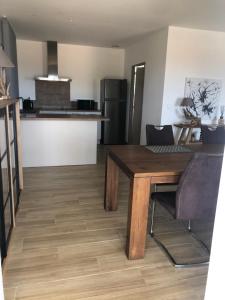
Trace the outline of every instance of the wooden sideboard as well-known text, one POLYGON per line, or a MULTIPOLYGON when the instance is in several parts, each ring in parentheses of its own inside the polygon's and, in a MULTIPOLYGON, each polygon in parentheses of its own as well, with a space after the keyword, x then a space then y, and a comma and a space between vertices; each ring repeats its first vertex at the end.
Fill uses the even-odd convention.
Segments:
MULTIPOLYGON (((196 125, 184 123, 178 123, 173 125, 179 129, 180 129, 180 132, 178 140, 178 144, 189 144, 191 142, 192 134, 194 129, 201 129, 201 124, 196 125)), ((224 126, 224 125, 213 124, 209 124, 206 126, 211 127, 224 126)))
POLYGON ((191 140, 192 134, 194 129, 200 129, 201 127, 201 125, 197 125, 182 123, 178 123, 180 124, 174 124, 174 126, 181 130, 180 131, 180 132, 178 140, 178 144, 189 144, 191 140))

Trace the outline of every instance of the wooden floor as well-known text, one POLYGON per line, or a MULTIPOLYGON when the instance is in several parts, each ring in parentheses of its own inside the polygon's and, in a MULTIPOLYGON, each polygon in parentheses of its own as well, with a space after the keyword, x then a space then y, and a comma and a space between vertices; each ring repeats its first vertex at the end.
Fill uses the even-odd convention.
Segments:
MULTIPOLYGON (((137 300, 141 299, 162 300, 188 300, 203 299, 207 272, 207 267, 200 267, 181 269, 175 269, 158 246, 148 236, 145 260, 128 261, 124 253, 128 193, 129 187, 127 179, 122 174, 119 194, 120 206, 118 211, 106 213, 103 209, 104 165, 101 160, 99 165, 67 167, 35 168, 25 169, 25 189, 22 195, 20 208, 17 217, 17 226, 14 231, 6 264, 4 270, 4 280, 6 300, 52 300, 87 299, 92 300, 115 299, 137 300)), ((200 246, 185 233, 182 224, 178 224, 165 213, 161 207, 157 213, 158 231, 178 259, 202 257, 205 255, 200 246)), ((199 230, 204 234, 203 225, 199 230)))

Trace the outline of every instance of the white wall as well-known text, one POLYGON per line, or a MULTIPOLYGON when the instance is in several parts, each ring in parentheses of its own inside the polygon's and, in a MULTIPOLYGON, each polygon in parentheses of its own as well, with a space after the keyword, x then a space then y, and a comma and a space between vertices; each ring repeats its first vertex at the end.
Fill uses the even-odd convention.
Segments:
POLYGON ((44 43, 33 41, 17 40, 17 52, 18 68, 19 90, 19 95, 25 98, 30 97, 35 100, 35 83, 34 78, 40 75, 44 75, 46 72, 46 48, 44 43))
POLYGON ((60 76, 64 76, 72 78, 71 87, 71 99, 92 99, 99 100, 100 96, 100 80, 105 77, 118 78, 124 78, 124 57, 125 53, 124 49, 119 49, 96 47, 75 45, 63 44, 59 44, 58 49, 59 73, 60 76))
POLYGON ((162 29, 162 30, 154 32, 149 35, 142 40, 130 46, 125 49, 125 76, 128 80, 128 90, 130 87, 131 75, 131 71, 132 65, 144 62, 146 63, 145 76, 144 90, 143 105, 142 122, 141 137, 141 144, 146 144, 146 138, 145 127, 147 123, 151 123, 156 124, 160 123, 162 106, 163 96, 164 75, 165 71, 166 55, 168 29, 162 29))
POLYGON ((223 103, 225 104, 225 94, 224 90, 225 78, 225 33, 221 32, 215 32, 182 28, 176 27, 169 27, 166 64, 165 79, 163 101, 161 123, 164 124, 172 124, 178 121, 182 118, 179 113, 179 108, 178 106, 181 100, 184 96, 185 78, 188 77, 198 78, 221 79, 223 83, 223 89, 221 97, 223 103))
MULTIPOLYGON (((71 100, 79 99, 92 99, 99 100, 100 86, 99 80, 105 77, 120 78, 124 78, 124 57, 125 53, 124 49, 120 49, 97 47, 66 44, 58 44, 58 68, 60 76, 69 77, 72 79, 71 86, 71 100)), ((40 42, 24 40, 17 40, 18 61, 19 79, 19 86, 20 96, 27 97, 31 96, 31 99, 35 99, 35 87, 34 78, 39 75, 46 75, 47 73, 46 63, 47 57, 46 46, 46 42, 40 42)))
MULTIPOLYGON (((182 28, 171 26, 169 28, 154 32, 141 40, 123 49, 118 49, 62 44, 58 45, 59 74, 62 76, 67 76, 72 78, 71 89, 71 99, 84 98, 90 98, 99 99, 99 80, 104 77, 116 77, 121 78, 125 76, 128 80, 128 91, 130 87, 131 73, 132 65, 143 62, 146 63, 141 139, 141 144, 145 144, 145 125, 148 123, 159 124, 172 124, 179 121, 179 104, 184 95, 185 78, 190 77, 201 78, 222 79, 224 87, 225 81, 225 33, 221 32, 215 32, 182 28)), ((30 41, 18 40, 17 43, 18 52, 19 80, 20 96, 35 98, 34 82, 33 78, 38 75, 42 75, 46 74, 46 43, 30 41)), ((221 98, 225 105, 225 90, 223 86, 221 98)))

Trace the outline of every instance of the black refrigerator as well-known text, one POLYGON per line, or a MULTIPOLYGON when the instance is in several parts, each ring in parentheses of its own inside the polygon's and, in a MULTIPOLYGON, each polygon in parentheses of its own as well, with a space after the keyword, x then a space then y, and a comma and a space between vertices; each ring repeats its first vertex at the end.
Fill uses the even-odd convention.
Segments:
POLYGON ((101 85, 100 98, 100 103, 101 107, 102 115, 108 117, 109 121, 102 122, 101 129, 101 144, 125 144, 125 138, 126 118, 127 96, 127 80, 111 79, 102 79, 100 85, 101 85))

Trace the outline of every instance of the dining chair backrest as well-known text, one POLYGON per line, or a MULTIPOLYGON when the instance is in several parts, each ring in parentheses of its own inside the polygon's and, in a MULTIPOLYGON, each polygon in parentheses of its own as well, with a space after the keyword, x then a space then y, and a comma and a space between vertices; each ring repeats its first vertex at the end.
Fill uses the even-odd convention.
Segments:
POLYGON ((166 125, 162 126, 160 125, 154 126, 156 125, 147 124, 146 127, 146 137, 147 145, 174 145, 174 139, 172 127, 171 125, 166 125))
POLYGON ((204 145, 205 144, 225 144, 225 128, 224 126, 213 128, 211 128, 205 125, 204 125, 202 126, 201 127, 201 139, 204 145))
POLYGON ((196 153, 192 159, 189 163, 186 169, 182 175, 177 189, 176 196, 176 218, 185 220, 194 219, 203 219, 213 217, 215 213, 216 208, 218 191, 223 157, 221 154, 216 154, 196 153))

